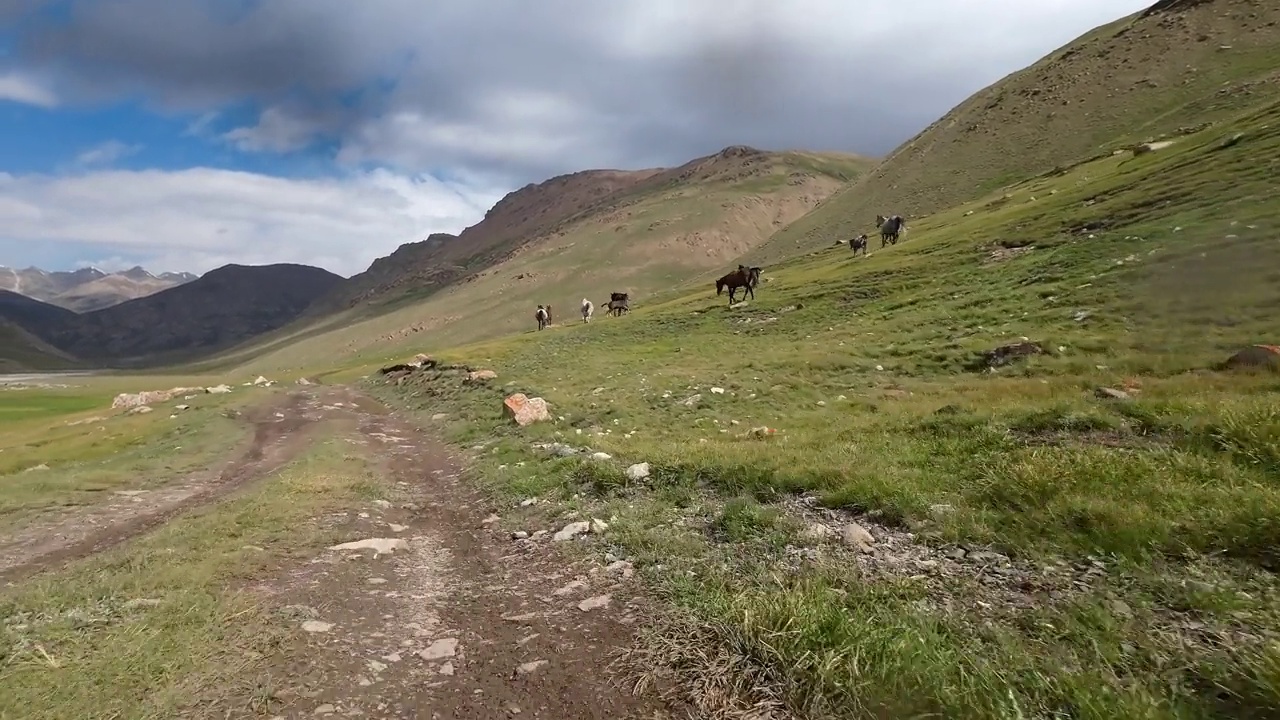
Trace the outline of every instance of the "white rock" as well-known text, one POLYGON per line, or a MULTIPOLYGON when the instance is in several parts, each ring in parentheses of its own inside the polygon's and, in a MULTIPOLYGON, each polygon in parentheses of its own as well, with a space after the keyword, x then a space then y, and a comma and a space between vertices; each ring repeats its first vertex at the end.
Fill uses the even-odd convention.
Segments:
POLYGON ((535 497, 533 498, 528 498, 520 502, 520 507, 527 507, 535 505, 540 501, 535 497))
POLYGON ((850 522, 844 526, 841 532, 841 536, 845 544, 866 552, 870 551, 875 542, 874 536, 868 531, 856 522, 850 522))
POLYGON ((370 538, 344 543, 330 547, 329 550, 362 550, 371 549, 375 551, 375 556, 383 554, 391 554, 398 550, 407 549, 408 545, 406 540, 399 538, 370 538))
POLYGON ((263 376, 258 376, 253 382, 254 385, 259 385, 259 386, 268 384, 270 381, 263 376))
POLYGON ((596 609, 604 608, 609 606, 612 600, 611 595, 602 595, 586 599, 580 602, 577 606, 580 611, 587 612, 596 609))
POLYGON ((330 623, 317 620, 306 620, 301 625, 303 630, 310 633, 322 633, 327 632, 333 628, 333 623, 330 623))
POLYGON ((517 667, 517 675, 526 675, 532 673, 549 664, 549 661, 545 660, 536 660, 530 662, 524 663, 517 667))
POLYGON ((455 656, 457 648, 458 642, 457 638, 444 638, 434 642, 427 648, 418 652, 417 655, 424 660, 429 661, 447 658, 455 656))
POLYGON ((812 542, 822 542, 835 537, 837 533, 834 529, 822 523, 813 522, 802 531, 801 536, 806 540, 812 542))
POLYGON ((565 597, 574 594, 588 586, 587 582, 580 580, 575 580, 558 589, 553 592, 553 596, 560 597, 565 597))
POLYGON ((337 709, 333 704, 326 703, 316 707, 313 711, 313 715, 330 715, 336 713, 337 709))
POLYGON ((601 534, 607 531, 609 525, 605 522, 598 519, 592 519, 590 525, 590 532, 597 534, 601 534))
POLYGON ((512 534, 512 540, 523 540, 529 538, 529 533, 525 531, 514 531, 512 534))
POLYGON ((596 452, 591 455, 593 460, 602 461, 607 461, 612 459, 612 456, 606 453, 602 452, 596 452))
POLYGON ((725 389, 720 387, 711 387, 710 392, 714 394, 725 394, 725 389))
POLYGON ((382 509, 388 509, 392 507, 392 503, 386 500, 381 499, 377 499, 371 503, 376 507, 382 509))
POLYGON ((393 532, 397 532, 397 533, 406 531, 408 528, 408 526, 392 523, 388 523, 389 529, 393 532))
POLYGON ((648 478, 650 474, 650 467, 649 463, 645 462, 632 465, 626 469, 626 475, 630 480, 637 481, 648 478))
POLYGON ((453 676, 455 673, 455 669, 452 662, 445 662, 439 667, 437 671, 440 675, 449 676, 453 676))
POLYGON ((568 524, 559 531, 554 534, 553 540, 557 542, 571 540, 579 535, 592 531, 592 523, 585 521, 577 521, 568 524))
POLYGON ((232 388, 227 385, 224 384, 205 388, 205 392, 209 394, 224 394, 232 392, 232 388))

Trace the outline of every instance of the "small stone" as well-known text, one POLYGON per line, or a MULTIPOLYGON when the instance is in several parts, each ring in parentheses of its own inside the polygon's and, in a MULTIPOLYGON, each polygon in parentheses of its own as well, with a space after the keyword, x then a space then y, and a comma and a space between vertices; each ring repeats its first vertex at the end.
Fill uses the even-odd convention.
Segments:
POLYGON ((585 521, 578 521, 567 524, 553 536, 553 540, 558 542, 571 540, 577 536, 592 531, 592 523, 585 521))
POLYGON ((499 522, 501 519, 499 515, 495 514, 491 514, 480 523, 484 526, 490 525, 499 522))
POLYGON ((367 664, 370 671, 375 674, 383 672, 388 668, 387 664, 374 660, 369 660, 367 664))
POLYGON ((449 416, 445 413, 436 413, 431 416, 431 420, 436 422, 441 421, 447 418, 449 416))
POLYGON ((444 638, 434 642, 427 648, 416 653, 421 659, 429 661, 452 657, 456 654, 458 642, 457 638, 444 638))
POLYGON ((326 703, 316 707, 313 711, 313 715, 329 715, 334 713, 337 711, 335 705, 326 703))
POLYGON ((1102 387, 1095 388, 1095 397, 1106 400, 1119 400, 1123 401, 1131 399, 1131 395, 1124 391, 1112 388, 1102 387))
POLYGON ((306 620, 301 625, 303 630, 310 633, 322 633, 327 632, 333 628, 334 624, 317 620, 306 620))
POLYGON ((626 476, 633 481, 639 481, 648 478, 650 474, 650 467, 649 463, 645 462, 632 465, 626 469, 626 476))
POLYGON ((521 501, 520 504, 521 507, 529 507, 535 505, 539 502, 537 498, 528 498, 521 501))
POLYGON ((606 568, 606 572, 620 574, 625 578, 630 578, 634 573, 634 568, 631 562, 623 560, 617 560, 610 563, 606 568))
POLYGON ((407 549, 408 545, 406 540, 398 538, 371 538, 363 540, 354 541, 329 547, 330 550, 360 550, 371 549, 375 551, 375 557, 382 554, 391 554, 398 550, 407 549))
POLYGON ((587 612, 596 609, 608 607, 612 600, 611 595, 602 595, 586 599, 580 602, 577 606, 580 611, 587 612))
POLYGON ((438 674, 446 676, 453 676, 455 673, 455 668, 452 662, 445 662, 437 670, 438 674))
POLYGON ((598 461, 607 461, 612 459, 612 456, 606 453, 602 452, 596 452, 591 455, 591 459, 598 461))
POLYGON ((870 552, 875 542, 874 536, 867 530, 856 522, 850 522, 845 525, 840 533, 843 541, 847 546, 854 547, 863 552, 870 552))
POLYGON ((388 523, 389 529, 393 532, 397 532, 397 533, 406 531, 408 528, 408 526, 392 523, 388 523))
POLYGON ((513 540, 523 540, 529 538, 529 533, 525 531, 514 531, 511 535, 513 540))
POLYGON ((596 534, 602 534, 607 531, 609 525, 605 522, 598 519, 592 519, 590 525, 590 532, 596 534))
POLYGON ((575 580, 560 588, 554 591, 553 595, 557 597, 565 597, 573 594, 587 587, 587 583, 580 580, 575 580))
POLYGON ((393 506, 389 501, 381 499, 377 499, 372 502, 374 506, 380 509, 389 509, 393 506))
POLYGON ((821 523, 816 522, 810 524, 802 531, 801 536, 804 540, 811 542, 823 542, 835 537, 836 532, 833 528, 821 523))
POLYGON ((527 662, 522 664, 517 667, 516 672, 517 675, 526 675, 532 673, 549 664, 549 660, 534 660, 536 661, 527 662))
POLYGON ((725 394, 725 389, 720 387, 711 387, 710 392, 714 394, 725 394))
POLYGON ((379 577, 371 577, 366 580, 366 584, 377 585, 385 584, 388 582, 387 579, 379 577))
POLYGON ((946 557, 953 560, 960 560, 964 559, 967 553, 963 548, 956 547, 946 552, 946 557))

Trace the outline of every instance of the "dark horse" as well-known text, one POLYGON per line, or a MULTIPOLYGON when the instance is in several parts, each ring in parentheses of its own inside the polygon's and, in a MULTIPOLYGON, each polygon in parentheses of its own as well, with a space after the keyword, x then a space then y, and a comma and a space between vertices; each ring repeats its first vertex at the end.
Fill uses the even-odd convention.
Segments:
POLYGON ((754 288, 758 283, 762 269, 758 267, 747 267, 739 264, 738 269, 716 280, 717 296, 721 295, 727 286, 729 293, 729 305, 734 304, 736 291, 740 288, 745 288, 747 294, 754 300, 754 288))
POLYGON ((881 248, 885 246, 886 240, 891 244, 895 245, 899 238, 901 232, 905 230, 905 220, 899 215, 895 215, 888 217, 877 215, 876 222, 881 234, 881 248))
POLYGON ((852 251, 855 256, 860 249, 864 257, 867 253, 868 247, 868 240, 867 235, 863 234, 849 240, 849 243, 852 251))
POLYGON ((540 304, 535 312, 535 319, 537 322, 538 330, 543 330, 549 323, 549 315, 546 309, 540 304))
POLYGON ((629 311, 629 293, 612 292, 610 301, 607 306, 607 313, 617 316, 621 316, 625 312, 629 311))

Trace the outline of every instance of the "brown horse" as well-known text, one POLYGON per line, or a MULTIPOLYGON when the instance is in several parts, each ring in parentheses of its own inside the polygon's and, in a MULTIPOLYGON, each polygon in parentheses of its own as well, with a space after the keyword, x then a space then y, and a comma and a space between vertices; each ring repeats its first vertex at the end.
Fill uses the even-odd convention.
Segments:
POLYGON ((745 288, 747 294, 754 300, 754 287, 758 283, 762 269, 758 267, 747 267, 739 264, 738 269, 716 280, 716 286, 717 296, 721 295, 727 286, 729 293, 729 305, 734 304, 736 291, 740 288, 745 288))

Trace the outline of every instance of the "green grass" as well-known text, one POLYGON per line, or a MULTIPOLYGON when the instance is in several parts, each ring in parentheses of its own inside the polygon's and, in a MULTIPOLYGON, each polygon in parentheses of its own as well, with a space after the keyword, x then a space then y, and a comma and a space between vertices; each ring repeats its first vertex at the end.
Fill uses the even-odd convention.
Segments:
POLYGON ((155 489, 186 475, 205 470, 232 451, 245 437, 245 426, 233 416, 241 406, 263 397, 262 391, 219 395, 199 394, 188 400, 180 396, 155 406, 150 414, 132 415, 111 408, 112 399, 118 392, 198 384, 187 378, 74 378, 70 388, 11 390, 0 393, 0 422, 4 422, 4 448, 0 455, 0 521, 13 528, 30 521, 39 511, 64 506, 92 504, 112 498, 111 491, 119 489, 155 489), (180 403, 190 406, 186 411, 175 410, 180 403))
POLYGON ((131 543, 76 563, 62 571, 40 575, 0 598, 0 718, 64 720, 68 718, 170 718, 178 716, 221 717, 270 714, 275 681, 257 668, 291 629, 287 620, 273 616, 267 599, 254 593, 252 583, 273 575, 280 562, 335 539, 313 519, 380 492, 377 478, 333 441, 267 480, 215 506, 188 513, 131 543))
POLYGON ((1280 559, 1280 375, 1212 371, 1212 367, 1242 345, 1274 341, 1280 217, 1267 158, 1280 157, 1280 106, 1271 103, 1142 157, 1109 156, 1024 183, 915 223, 906 241, 863 260, 837 247, 768 268, 756 300, 730 310, 702 284, 655 297, 626 316, 455 348, 438 356, 498 371, 497 386, 480 390, 431 373, 379 393, 426 415, 444 411, 456 441, 492 445, 476 468, 489 488, 512 498, 536 495, 618 516, 612 537, 645 566, 676 610, 650 650, 687 680, 694 701, 720 712, 737 703, 771 702, 806 717, 1268 717, 1280 712, 1280 656, 1268 639, 1280 636, 1274 573, 1280 559), (1103 558, 1108 569, 1090 590, 1014 612, 971 576, 924 583, 907 572, 870 582, 841 554, 787 571, 787 546, 802 544, 789 499, 801 492, 941 550, 953 544, 997 549, 1029 568, 1103 558), (517 430, 502 417, 501 398, 514 390, 545 397, 562 422, 517 430), (970 369, 981 353, 1027 336, 1049 351, 989 373, 970 369), (530 459, 529 442, 556 439, 606 451, 616 462, 530 459), (629 481, 621 469, 643 460, 653 467, 649 480, 629 481), (1133 399, 1116 401, 1094 397, 1095 387, 1129 388, 1133 399), (759 425, 778 430, 765 440, 748 432, 759 425))

